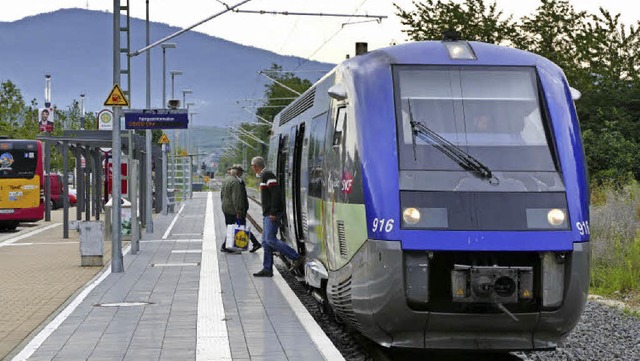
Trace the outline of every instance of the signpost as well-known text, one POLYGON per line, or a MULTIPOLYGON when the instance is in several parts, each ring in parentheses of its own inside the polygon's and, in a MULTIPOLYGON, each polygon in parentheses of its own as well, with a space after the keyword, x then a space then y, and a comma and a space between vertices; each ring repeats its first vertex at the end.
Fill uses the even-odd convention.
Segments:
POLYGON ((169 139, 164 132, 158 142, 158 143, 162 145, 162 172, 163 176, 162 181, 162 214, 165 215, 167 214, 168 204, 167 181, 167 169, 168 171, 167 162, 167 147, 169 143, 169 139))
MULTIPOLYGON (((104 103, 105 106, 112 106, 114 117, 112 135, 112 159, 114 164, 121 164, 121 146, 119 114, 122 106, 129 106, 129 102, 123 93, 118 84, 114 82, 114 86, 104 103)), ((120 222, 115 221, 111 223, 112 229, 112 272, 119 273, 124 271, 122 249, 121 226, 120 222)), ((112 182, 112 220, 117 220, 121 219, 121 191, 120 182, 112 182)), ((112 168, 112 177, 115 179, 120 179, 120 167, 116 166, 112 168)), ((114 65, 114 69, 119 69, 119 60, 114 65)), ((119 46, 119 44, 114 44, 114 48, 119 46)), ((115 75, 113 80, 117 79, 115 75)))

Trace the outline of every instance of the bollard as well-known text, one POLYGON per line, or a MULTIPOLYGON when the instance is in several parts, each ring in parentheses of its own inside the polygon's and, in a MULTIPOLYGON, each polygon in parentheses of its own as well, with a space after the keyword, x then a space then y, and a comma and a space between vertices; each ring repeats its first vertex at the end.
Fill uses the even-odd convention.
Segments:
POLYGON ((175 189, 167 189, 167 208, 168 212, 173 213, 174 213, 175 197, 175 189))

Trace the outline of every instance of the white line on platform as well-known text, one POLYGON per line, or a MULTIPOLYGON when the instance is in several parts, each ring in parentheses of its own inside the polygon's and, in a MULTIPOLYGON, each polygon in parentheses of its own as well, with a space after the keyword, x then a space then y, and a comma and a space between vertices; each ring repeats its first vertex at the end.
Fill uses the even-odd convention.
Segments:
POLYGON ((223 304, 217 254, 215 227, 213 212, 213 202, 212 193, 208 193, 205 217, 201 264, 200 283, 198 298, 196 361, 210 360, 225 361, 232 360, 223 304))
MULTIPOLYGON (((111 274, 111 266, 108 266, 106 270, 101 274, 96 275, 74 300, 70 303, 47 325, 21 350, 11 361, 23 361, 28 359, 46 340, 71 314, 82 302, 94 288, 98 286, 107 276, 111 274)), ((130 250, 130 246, 127 246, 123 252, 123 256, 127 254, 130 250)))
POLYGON ((162 239, 160 240, 141 240, 138 242, 145 243, 150 243, 169 242, 201 242, 204 240, 200 239, 162 239))
POLYGON ((202 253, 202 250, 192 249, 188 249, 190 250, 172 250, 171 253, 202 253))
MULTIPOLYGON (((172 235, 175 236, 200 236, 203 234, 201 233, 176 233, 172 235)), ((200 218, 203 216, 197 216, 200 218)))
POLYGON ((180 213, 184 210, 185 204, 182 204, 181 208, 179 210, 174 217, 174 218, 165 232, 162 238, 163 239, 167 239, 171 231, 178 219, 180 215, 180 213))
POLYGON ((22 243, 8 244, 5 246, 23 246, 42 245, 60 245, 77 244, 80 242, 76 241, 67 241, 65 242, 38 242, 22 243))
POLYGON ((0 247, 10 245, 25 238, 32 236, 53 228, 58 226, 62 223, 55 223, 48 226, 41 228, 35 230, 18 236, 14 238, 11 238, 7 240, 0 243, 0 247))
POLYGON ((290 287, 282 277, 279 272, 274 272, 272 278, 280 290, 301 323, 325 359, 331 361, 344 361, 345 359, 311 315, 299 299, 293 292, 290 287))
POLYGON ((152 264, 153 267, 177 267, 192 266, 196 266, 200 264, 196 262, 191 262, 189 263, 162 263, 152 264))

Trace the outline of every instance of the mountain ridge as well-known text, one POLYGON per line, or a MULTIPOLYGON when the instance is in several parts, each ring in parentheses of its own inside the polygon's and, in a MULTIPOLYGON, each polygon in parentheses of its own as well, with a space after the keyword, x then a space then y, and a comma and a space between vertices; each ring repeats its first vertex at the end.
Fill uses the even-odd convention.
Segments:
MULTIPOLYGON (((85 93, 85 108, 87 112, 99 112, 113 85, 113 16, 111 12, 71 8, 26 17, 12 22, 0 22, 0 49, 8 49, 0 59, 0 81, 11 80, 19 87, 27 104, 34 98, 40 107, 44 104, 44 75, 52 75, 52 104, 64 110, 85 93)), ((166 49, 166 70, 181 70, 183 75, 174 77, 174 96, 182 101, 184 88, 194 91, 186 96, 186 101, 195 103, 190 110, 195 113, 193 125, 222 127, 230 123, 252 120, 252 116, 243 110, 241 100, 248 98, 261 98, 267 80, 256 73, 277 64, 286 70, 298 67, 302 70, 321 70, 325 72, 307 73, 302 77, 314 82, 332 68, 334 64, 316 62, 292 56, 285 56, 255 47, 240 44, 192 30, 167 41, 177 44, 177 49, 166 49)), ((131 57, 131 108, 138 109, 146 108, 146 55, 131 57)), ((158 45, 151 50, 151 108, 160 108, 162 101, 162 51, 158 45)), ((130 52, 145 48, 145 20, 131 17, 130 22, 130 52)), ((151 43, 177 32, 180 28, 157 22, 150 22, 151 43)), ((167 99, 171 98, 171 76, 166 75, 167 99)), ((123 89, 128 89, 127 84, 120 84, 123 89)))

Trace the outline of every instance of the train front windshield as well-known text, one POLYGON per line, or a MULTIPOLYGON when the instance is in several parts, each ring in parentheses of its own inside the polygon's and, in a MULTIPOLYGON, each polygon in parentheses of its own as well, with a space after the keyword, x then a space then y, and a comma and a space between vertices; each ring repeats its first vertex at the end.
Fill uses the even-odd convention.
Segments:
POLYGON ((400 169, 406 170, 460 171, 461 165, 432 143, 414 136, 411 121, 416 122, 445 139, 454 146, 475 158, 494 172, 557 172, 549 128, 540 107, 537 78, 534 67, 444 67, 422 66, 399 66, 394 68, 399 136, 400 169))

